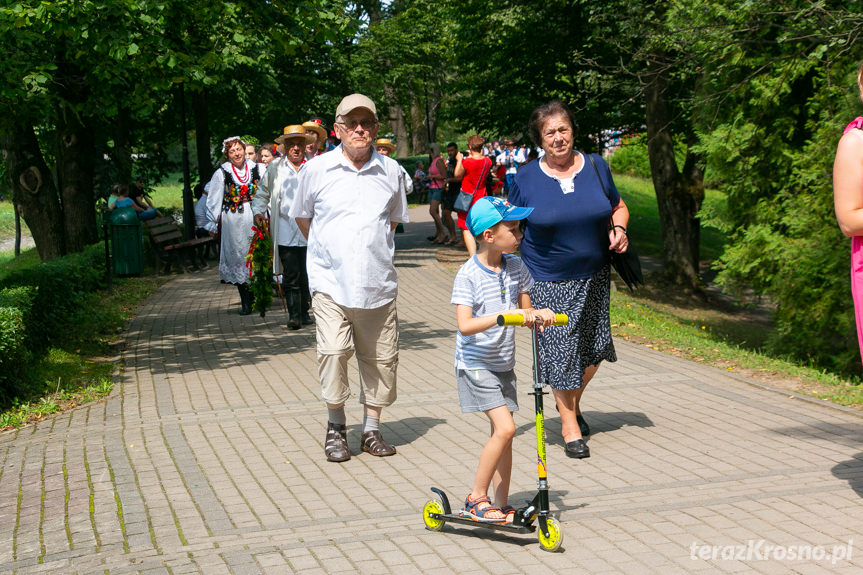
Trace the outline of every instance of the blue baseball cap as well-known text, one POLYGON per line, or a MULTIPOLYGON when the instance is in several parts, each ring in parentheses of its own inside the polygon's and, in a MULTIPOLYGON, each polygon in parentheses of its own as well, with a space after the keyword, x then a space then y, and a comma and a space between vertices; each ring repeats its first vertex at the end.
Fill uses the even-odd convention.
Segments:
POLYGON ((474 203, 466 217, 466 224, 472 235, 477 236, 487 229, 502 221, 517 221, 527 218, 534 209, 517 207, 502 199, 495 197, 483 197, 474 203))

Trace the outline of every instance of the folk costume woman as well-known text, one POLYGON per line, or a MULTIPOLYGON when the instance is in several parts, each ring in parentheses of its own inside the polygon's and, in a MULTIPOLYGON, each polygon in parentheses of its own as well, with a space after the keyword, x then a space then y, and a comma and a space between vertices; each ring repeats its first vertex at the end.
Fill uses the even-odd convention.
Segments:
POLYGON ((215 171, 208 185, 207 208, 208 223, 206 230, 212 234, 221 233, 219 273, 221 282, 237 285, 241 300, 241 315, 249 315, 252 310, 252 297, 248 287, 250 272, 246 265, 246 260, 253 235, 253 216, 250 203, 256 192, 260 177, 258 165, 245 157, 246 144, 238 137, 231 137, 223 140, 223 151, 228 160, 215 171))

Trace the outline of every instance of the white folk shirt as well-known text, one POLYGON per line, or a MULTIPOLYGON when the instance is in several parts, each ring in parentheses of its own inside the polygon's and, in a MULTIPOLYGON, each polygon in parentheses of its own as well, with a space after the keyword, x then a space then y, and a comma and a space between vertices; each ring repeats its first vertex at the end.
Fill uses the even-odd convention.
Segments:
POLYGON ((307 162, 299 177, 299 186, 289 212, 291 218, 311 218, 308 241, 307 266, 311 293, 326 293, 339 305, 350 308, 375 309, 393 301, 397 294, 397 280, 394 262, 394 233, 391 224, 409 222, 403 170, 397 162, 374 151, 369 161, 358 171, 345 156, 340 145, 333 152, 318 156, 307 162))
POLYGON ((307 241, 301 232, 295 220, 289 216, 289 209, 294 202, 299 182, 299 174, 304 167, 305 163, 296 168, 290 162, 286 162, 287 166, 287 174, 281 184, 279 192, 278 210, 279 214, 278 246, 302 247, 307 245, 307 241))
MULTIPOLYGON (((273 273, 277 276, 283 272, 279 252, 279 246, 306 246, 306 241, 293 218, 288 218, 286 213, 291 203, 283 204, 282 201, 285 196, 282 190, 286 182, 292 181, 294 191, 297 184, 297 171, 285 156, 272 160, 261 178, 257 194, 252 203, 252 210, 255 215, 265 215, 269 210, 270 218, 270 235, 273 240, 273 273)), ((290 192, 288 202, 292 201, 293 191, 290 192)), ((305 165, 301 163, 300 170, 305 165)))

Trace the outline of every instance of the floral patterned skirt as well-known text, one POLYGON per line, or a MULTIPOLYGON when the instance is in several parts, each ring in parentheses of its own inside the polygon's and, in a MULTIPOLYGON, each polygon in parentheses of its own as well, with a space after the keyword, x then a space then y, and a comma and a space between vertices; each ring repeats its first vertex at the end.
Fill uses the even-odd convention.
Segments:
POLYGON ((569 318, 569 325, 547 329, 538 337, 538 351, 542 381, 557 390, 572 390, 582 387, 585 369, 602 361, 616 362, 617 358, 611 335, 609 312, 610 286, 610 267, 606 265, 591 277, 582 279, 561 281, 537 281, 529 292, 533 308, 548 308, 557 313, 566 313, 569 318))

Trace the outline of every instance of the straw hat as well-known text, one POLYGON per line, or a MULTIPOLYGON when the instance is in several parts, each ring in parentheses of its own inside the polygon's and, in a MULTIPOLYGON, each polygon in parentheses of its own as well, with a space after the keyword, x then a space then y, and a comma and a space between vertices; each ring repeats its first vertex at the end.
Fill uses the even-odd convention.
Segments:
POLYGON ((327 138, 327 133, 322 120, 319 118, 314 118, 310 120, 303 123, 302 126, 308 131, 312 131, 316 133, 318 138, 318 142, 324 142, 327 138))
POLYGON ((300 140, 302 146, 315 142, 316 138, 315 134, 310 132, 302 125, 289 125, 284 127, 283 134, 275 139, 275 143, 284 145, 289 140, 300 140))
POLYGON ((384 147, 389 149, 390 154, 395 153, 396 147, 389 139, 385 138, 378 138, 374 144, 375 150, 379 147, 384 147))

